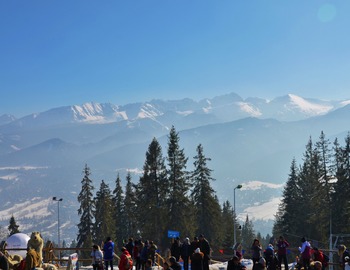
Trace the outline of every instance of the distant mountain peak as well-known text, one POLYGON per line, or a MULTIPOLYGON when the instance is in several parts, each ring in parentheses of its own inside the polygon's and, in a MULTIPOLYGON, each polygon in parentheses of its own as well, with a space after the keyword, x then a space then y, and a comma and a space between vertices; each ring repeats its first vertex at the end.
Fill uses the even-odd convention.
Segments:
POLYGON ((333 109, 333 106, 328 105, 318 104, 311 102, 303 98, 293 94, 288 94, 289 97, 291 102, 292 106, 300 109, 300 111, 310 114, 317 115, 325 114, 326 113, 333 109))

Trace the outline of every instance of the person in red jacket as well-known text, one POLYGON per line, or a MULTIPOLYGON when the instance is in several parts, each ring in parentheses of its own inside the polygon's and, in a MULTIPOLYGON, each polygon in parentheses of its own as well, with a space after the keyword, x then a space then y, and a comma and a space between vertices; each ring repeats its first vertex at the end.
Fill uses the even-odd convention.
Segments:
POLYGON ((278 257, 279 269, 281 269, 282 261, 284 262, 284 269, 288 269, 287 252, 287 247, 289 247, 289 243, 287 242, 283 236, 280 236, 278 241, 277 244, 278 251, 277 252, 278 257))
POLYGON ((121 254, 120 260, 118 266, 119 270, 128 270, 132 269, 132 259, 130 254, 126 248, 124 247, 123 246, 121 250, 122 252, 122 256, 121 254))

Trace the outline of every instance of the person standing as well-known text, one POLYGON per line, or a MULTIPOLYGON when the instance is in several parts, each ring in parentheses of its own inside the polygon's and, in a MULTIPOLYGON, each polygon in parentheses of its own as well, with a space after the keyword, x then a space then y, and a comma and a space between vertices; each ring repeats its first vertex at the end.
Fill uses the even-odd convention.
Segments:
POLYGON ((171 246, 170 250, 171 252, 171 256, 175 257, 177 262, 178 261, 179 261, 181 253, 181 245, 179 236, 178 238, 177 236, 171 246))
POLYGON ((183 261, 183 264, 184 270, 188 270, 189 268, 189 258, 191 254, 191 247, 189 238, 185 238, 185 239, 182 245, 181 246, 181 257, 183 261))
POLYGON ((119 270, 128 270, 132 269, 133 265, 131 256, 126 247, 122 247, 121 252, 122 250, 122 252, 118 266, 119 270))
POLYGON ((287 247, 289 247, 289 243, 285 240, 283 236, 280 236, 278 241, 277 244, 278 251, 277 252, 278 257, 279 269, 281 269, 282 261, 284 262, 284 269, 287 270, 288 270, 287 252, 287 247))
POLYGON ((134 247, 134 243, 133 238, 129 238, 128 241, 128 242, 125 246, 125 247, 128 251, 130 255, 134 258, 133 253, 134 247))
POLYGON ((107 237, 106 240, 106 241, 103 247, 104 257, 105 266, 105 270, 108 270, 108 266, 110 266, 110 269, 113 270, 113 266, 114 248, 115 244, 114 243, 111 239, 111 237, 107 237))
POLYGON ((259 259, 262 258, 262 248, 258 239, 254 239, 253 243, 251 247, 252 255, 253 266, 253 270, 255 270, 256 267, 259 262, 259 259))
POLYGON ((200 251, 203 252, 204 256, 203 261, 203 270, 209 270, 209 266, 210 256, 211 250, 210 245, 208 241, 204 236, 202 233, 199 237, 199 243, 200 251))
POLYGON ((307 241, 305 237, 302 237, 301 240, 302 246, 298 248, 301 254, 301 264, 304 268, 304 270, 306 270, 310 269, 311 251, 311 246, 309 242, 307 241))
POLYGON ((343 270, 346 269, 348 269, 350 265, 350 253, 346 246, 342 244, 338 247, 339 263, 340 265, 343 270))
POLYGON ((103 254, 99 246, 95 244, 94 244, 92 248, 93 248, 91 253, 90 256, 92 258, 92 262, 93 270, 101 270, 101 267, 103 270, 103 254))
POLYGON ((198 247, 191 256, 191 270, 203 270, 203 262, 204 254, 201 252, 199 247, 198 247))

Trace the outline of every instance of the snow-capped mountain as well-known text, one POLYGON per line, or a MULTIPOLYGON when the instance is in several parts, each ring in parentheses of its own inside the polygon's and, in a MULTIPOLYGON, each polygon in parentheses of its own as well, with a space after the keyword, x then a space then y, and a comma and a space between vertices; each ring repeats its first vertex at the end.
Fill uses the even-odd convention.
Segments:
POLYGON ((328 101, 300 97, 290 94, 270 100, 255 97, 244 99, 233 93, 225 95, 198 101, 187 99, 167 101, 156 99, 147 102, 122 105, 115 105, 108 103, 88 103, 57 108, 16 119, 8 116, 1 117, 0 128, 0 214, 4 219, 0 222, 6 225, 9 211, 15 213, 26 213, 23 220, 19 220, 29 231, 39 224, 48 235, 54 235, 54 226, 47 225, 54 219, 54 203, 47 201, 55 195, 64 198, 62 205, 62 218, 65 228, 62 237, 71 238, 76 229, 77 217, 77 194, 79 194, 83 168, 86 162, 91 169, 95 187, 103 179, 112 186, 118 172, 123 178, 128 170, 134 172, 132 181, 137 182, 145 159, 145 154, 150 143, 155 136, 159 141, 166 156, 169 127, 174 126, 179 133, 180 143, 189 159, 188 169, 191 170, 196 147, 200 142, 203 146, 205 155, 212 159, 208 165, 213 171, 213 177, 217 180, 212 184, 220 200, 232 200, 234 184, 245 183, 246 188, 237 193, 237 207, 243 218, 247 213, 271 227, 271 215, 262 217, 258 214, 260 207, 275 205, 281 194, 281 186, 287 178, 292 159, 301 157, 305 146, 310 136, 318 138, 322 130, 331 141, 337 136, 341 141, 350 128, 350 100, 328 101), (272 184, 257 184, 251 181, 267 182, 272 184), (255 186, 255 190, 247 187, 255 186), (41 222, 32 222, 37 219, 41 222))

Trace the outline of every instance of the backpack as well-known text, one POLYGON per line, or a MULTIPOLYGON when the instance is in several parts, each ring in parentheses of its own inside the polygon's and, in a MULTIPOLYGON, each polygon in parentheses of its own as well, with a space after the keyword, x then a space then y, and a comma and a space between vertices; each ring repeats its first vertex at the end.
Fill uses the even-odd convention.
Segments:
POLYGON ((125 269, 126 269, 128 270, 133 268, 133 261, 131 256, 129 255, 125 255, 127 260, 126 259, 125 269))

